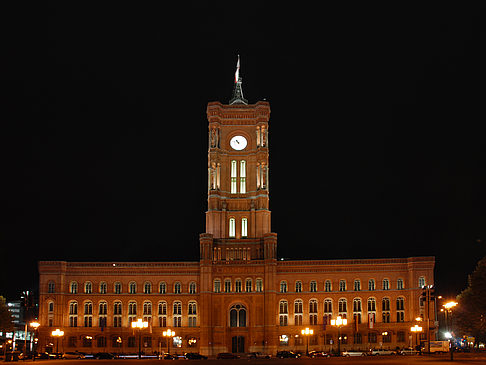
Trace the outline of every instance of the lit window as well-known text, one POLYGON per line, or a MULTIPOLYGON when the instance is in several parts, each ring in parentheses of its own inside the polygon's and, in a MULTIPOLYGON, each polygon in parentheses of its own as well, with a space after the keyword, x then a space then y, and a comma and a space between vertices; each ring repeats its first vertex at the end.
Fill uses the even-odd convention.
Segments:
POLYGON ((246 161, 242 160, 241 162, 240 160, 240 193, 246 193, 246 161))
POLYGON ((230 218, 229 221, 229 237, 235 238, 235 218, 230 218))
POLYGON ((243 237, 247 237, 248 235, 248 222, 247 218, 242 218, 241 225, 241 236, 243 237))
POLYGON ((233 194, 237 193, 237 162, 236 160, 232 160, 231 163, 231 193, 233 194))
POLYGON ((424 287, 426 284, 425 277, 421 276, 420 278, 419 276, 418 284, 420 288, 424 287))

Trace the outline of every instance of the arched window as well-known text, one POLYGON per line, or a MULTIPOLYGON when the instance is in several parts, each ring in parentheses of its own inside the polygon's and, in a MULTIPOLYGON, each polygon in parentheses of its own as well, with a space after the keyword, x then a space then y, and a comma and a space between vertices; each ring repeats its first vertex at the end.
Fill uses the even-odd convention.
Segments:
POLYGON ((348 317, 347 316, 347 300, 344 298, 340 298, 338 302, 338 309, 339 315, 340 315, 344 318, 348 317))
POLYGON ((128 314, 131 315, 136 315, 137 313, 137 303, 135 302, 129 302, 128 307, 128 314))
POLYGON ((354 282, 354 291, 360 291, 361 289, 361 281, 359 279, 355 279, 354 282))
POLYGON ((134 282, 130 282, 129 285, 129 294, 136 294, 136 283, 134 282))
POLYGON ((191 282, 189 285, 189 294, 196 294, 196 284, 195 282, 191 282))
POLYGON ((375 289, 375 280, 373 279, 369 279, 368 286, 368 290, 370 291, 374 291, 375 289))
POLYGON ((231 307, 229 312, 230 316, 230 327, 246 327, 246 309, 243 305, 239 304, 236 304, 231 307))
POLYGON ((419 288, 421 288, 425 286, 426 284, 426 282, 425 277, 421 276, 420 278, 419 276, 418 283, 419 288))
POLYGON ((113 327, 121 327, 122 325, 122 303, 118 301, 113 303, 113 327))
POLYGON ((73 294, 77 294, 78 290, 78 286, 77 282, 74 281, 70 283, 70 293, 73 294))
POLYGON ((78 303, 74 301, 69 303, 69 327, 77 327, 77 323, 78 319, 77 315, 78 313, 78 303))
POLYGON ((404 283, 403 279, 399 278, 397 281, 397 289, 399 290, 403 290, 404 288, 404 283))
POLYGON ((158 303, 158 313, 159 327, 167 327, 167 303, 164 301, 158 303))
POLYGON ((48 293, 55 293, 55 282, 53 281, 49 281, 48 284, 48 293))
POLYGON ((219 279, 215 279, 214 282, 214 292, 216 293, 220 293, 221 291, 221 280, 219 279))
POLYGON ((285 300, 281 300, 279 303, 279 325, 282 326, 287 326, 288 324, 288 302, 285 300))
POLYGON ((191 327, 196 327, 197 325, 197 303, 195 302, 189 302, 188 307, 188 326, 191 327))
POLYGON ((326 280, 325 283, 325 292, 331 292, 332 290, 332 284, 330 280, 326 280))
POLYGON ((165 282, 160 282, 159 285, 159 294, 166 294, 167 288, 167 286, 165 282))
POLYGON ((302 292, 302 282, 300 281, 296 281, 295 284, 295 292, 302 292))
POLYGON ((106 315, 107 313, 107 302, 100 302, 99 305, 99 315, 106 315))
POLYGON ((361 316, 362 306, 362 302, 360 298, 354 298, 353 301, 353 318, 355 322, 360 323, 361 323, 361 316))
POLYGON ((246 193, 246 161, 242 160, 241 162, 240 160, 240 193, 246 193))
POLYGON ((84 314, 92 314, 92 303, 90 302, 85 302, 84 307, 84 314))
POLYGON ((245 291, 249 293, 250 292, 252 292, 252 280, 251 278, 247 278, 245 282, 245 291))
POLYGON ((390 323, 390 299, 386 297, 385 296, 382 300, 382 313, 383 323, 390 323))
POLYGON ((92 292, 92 283, 88 281, 89 282, 85 282, 84 287, 84 292, 87 294, 91 294, 92 292))
POLYGON ((102 294, 106 294, 107 292, 107 286, 106 282, 102 282, 104 281, 100 282, 99 287, 99 293, 102 294))
POLYGON ((232 160, 231 163, 231 193, 233 194, 237 193, 237 162, 236 160, 232 160))
POLYGON ((152 303, 150 302, 144 302, 143 307, 143 315, 152 315, 152 303))
POLYGON ((75 302, 70 302, 69 307, 69 314, 78 314, 78 303, 74 301, 75 302))
POLYGON ((390 288, 390 284, 389 279, 383 279, 382 284, 382 289, 385 290, 389 290, 390 288))
POLYGON ((376 310, 376 299, 372 297, 369 297, 367 303, 367 308, 368 312, 375 312, 376 310))
POLYGON ((151 294, 152 290, 152 284, 149 282, 145 282, 144 285, 144 294, 151 294))
POLYGON ((242 283, 241 279, 236 279, 235 282, 235 291, 236 293, 240 293, 242 290, 242 283))
POLYGON ((122 292, 122 284, 119 282, 115 282, 114 285, 114 293, 117 294, 121 294, 122 292))
POLYGON ((294 302, 294 325, 302 325, 303 319, 303 301, 300 299, 296 299, 294 302))
POLYGON ((404 297, 398 297, 396 300, 396 306, 397 322, 404 322, 405 320, 404 316, 405 312, 405 306, 404 301, 405 301, 404 297))
POLYGON ((309 302, 309 324, 312 325, 317 325, 317 317, 318 303, 316 299, 311 299, 309 302))
POLYGON ((324 301, 324 313, 330 315, 332 315, 332 300, 328 298, 327 297, 324 301))
POLYGON ((344 280, 340 280, 339 283, 339 291, 346 291, 346 281, 344 280))
POLYGON ((181 294, 181 284, 180 282, 176 282, 174 285, 174 293, 177 294, 181 294))
POLYGON ((246 218, 242 218, 241 223, 241 236, 245 238, 248 236, 248 219, 246 218))
POLYGON ((256 279, 256 284, 255 288, 256 292, 263 292, 263 279, 259 278, 256 279))
POLYGON ((313 280, 313 281, 310 282, 310 292, 317 292, 317 282, 313 280))
POLYGON ((173 303, 173 326, 176 327, 181 327, 182 323, 182 303, 179 301, 177 301, 173 303))
POLYGON ((234 238, 236 235, 236 224, 235 217, 234 219, 233 217, 229 219, 229 236, 230 238, 234 238))
POLYGON ((280 292, 282 293, 286 293, 287 291, 287 282, 285 281, 281 281, 280 284, 280 292))

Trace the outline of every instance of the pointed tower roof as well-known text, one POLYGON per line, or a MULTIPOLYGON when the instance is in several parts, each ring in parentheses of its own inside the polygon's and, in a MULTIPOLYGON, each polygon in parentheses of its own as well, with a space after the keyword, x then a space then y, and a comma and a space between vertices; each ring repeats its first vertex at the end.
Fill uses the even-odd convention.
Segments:
POLYGON ((243 96, 242 85, 242 79, 239 75, 240 65, 240 58, 238 54, 238 59, 235 74, 235 83, 232 97, 229 102, 230 105, 235 104, 243 104, 247 105, 248 103, 247 98, 246 100, 243 96))

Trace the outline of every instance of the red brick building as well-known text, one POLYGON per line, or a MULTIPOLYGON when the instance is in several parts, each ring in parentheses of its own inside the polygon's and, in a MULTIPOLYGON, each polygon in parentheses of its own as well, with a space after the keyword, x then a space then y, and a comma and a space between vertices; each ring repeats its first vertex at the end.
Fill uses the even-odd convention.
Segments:
POLYGON ((354 349, 407 347, 417 342, 410 330, 419 316, 430 324, 430 338, 435 339, 434 304, 421 299, 422 287, 434 283, 434 257, 421 257, 378 259, 277 261, 277 234, 271 231, 271 213, 269 209, 269 132, 270 105, 264 100, 251 105, 243 98, 241 79, 237 78, 233 97, 228 105, 213 101, 206 107, 209 125, 208 158, 208 208, 206 212, 206 232, 200 235, 200 260, 193 262, 81 262, 39 261, 40 283, 40 348, 51 348, 55 342, 49 333, 56 328, 63 329, 62 347, 65 351, 102 352, 137 352, 140 338, 143 352, 150 353, 166 350, 167 342, 161 333, 169 327, 177 333, 170 346, 180 353, 188 351, 211 355, 221 352, 239 352, 260 351, 274 354, 283 349, 305 351, 308 339, 310 350, 328 350, 338 345, 338 329, 329 325, 331 319, 340 315, 348 319, 348 324, 340 329, 342 349, 354 349), (139 334, 131 329, 130 322, 138 319, 146 320, 150 325, 139 334), (304 327, 312 328, 315 334, 305 339, 300 333, 304 327))

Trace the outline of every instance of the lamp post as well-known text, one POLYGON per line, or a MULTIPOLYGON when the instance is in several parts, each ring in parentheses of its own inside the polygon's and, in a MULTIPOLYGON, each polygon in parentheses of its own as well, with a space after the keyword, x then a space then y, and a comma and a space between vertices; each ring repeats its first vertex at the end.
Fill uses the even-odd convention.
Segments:
MULTIPOLYGON (((410 329, 412 333, 416 333, 416 338, 418 337, 418 333, 422 332, 423 328, 420 326, 417 325, 417 324, 410 328, 410 329)), ((422 351, 420 350, 419 350, 420 352, 422 351)), ((417 340, 416 342, 418 342, 417 340)))
POLYGON ((338 329, 338 351, 339 357, 341 354, 340 350, 341 340, 341 330, 340 332, 341 327, 347 325, 347 319, 340 316, 336 316, 338 317, 334 320, 335 319, 331 319, 331 326, 337 327, 338 329))
POLYGON ((57 329, 53 331, 52 330, 51 335, 54 337, 56 337, 56 351, 57 355, 59 353, 58 348, 59 337, 65 336, 64 335, 64 331, 59 330, 61 329, 57 329))
POLYGON ((141 359, 141 330, 148 327, 148 322, 146 321, 142 321, 142 319, 138 319, 137 321, 133 321, 131 324, 132 329, 138 329, 139 337, 139 347, 138 354, 138 358, 141 359))
POLYGON ((31 339, 33 357, 33 361, 35 361, 36 345, 36 336, 37 330, 40 325, 40 323, 36 322, 33 322, 29 323, 29 326, 34 329, 34 336, 33 343, 31 339))
POLYGON ((163 331, 163 337, 166 337, 167 339, 167 353, 170 354, 170 340, 176 335, 175 331, 172 331, 171 329, 167 329, 169 330, 163 331))
POLYGON ((309 336, 312 335, 313 335, 313 329, 306 328, 301 330, 301 334, 307 338, 306 347, 306 354, 308 357, 309 353, 309 336))
POLYGON ((446 318, 446 325, 449 331, 448 330, 449 335, 448 337, 449 341, 450 355, 450 360, 453 361, 453 353, 454 349, 452 339, 453 338, 452 333, 453 332, 452 327, 453 326, 452 319, 452 309, 459 303, 452 301, 450 301, 443 305, 444 309, 445 307, 447 317, 446 318), (448 317, 449 319, 450 317, 450 328, 447 322, 448 317))

